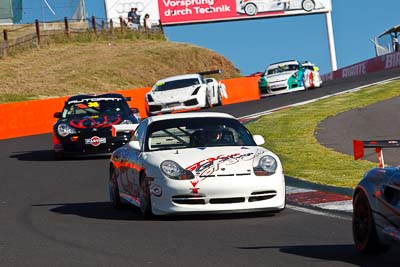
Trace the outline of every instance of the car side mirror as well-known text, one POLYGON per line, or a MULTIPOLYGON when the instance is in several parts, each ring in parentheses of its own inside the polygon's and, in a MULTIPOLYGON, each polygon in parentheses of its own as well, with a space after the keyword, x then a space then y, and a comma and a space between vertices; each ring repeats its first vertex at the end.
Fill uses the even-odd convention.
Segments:
POLYGON ((54 113, 53 117, 56 118, 61 118, 62 113, 61 112, 57 112, 55 113, 54 113))
POLYGON ((130 141, 129 144, 130 147, 135 150, 139 150, 141 149, 139 141, 130 141))
POLYGON ((263 145, 265 142, 265 138, 264 140, 263 136, 259 135, 253 135, 253 139, 255 142, 257 146, 263 145))

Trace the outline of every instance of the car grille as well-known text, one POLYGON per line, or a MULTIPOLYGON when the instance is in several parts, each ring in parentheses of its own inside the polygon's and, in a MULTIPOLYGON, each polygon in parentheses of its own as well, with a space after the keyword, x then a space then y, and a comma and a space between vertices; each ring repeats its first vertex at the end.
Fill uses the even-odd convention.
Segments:
POLYGON ((277 194, 278 193, 274 190, 269 190, 271 191, 265 191, 255 192, 251 193, 251 198, 250 196, 248 200, 249 202, 253 202, 260 201, 270 199, 276 196, 277 194))
POLYGON ((276 196, 277 192, 274 190, 267 191, 252 192, 250 197, 241 196, 226 198, 208 198, 203 194, 198 194, 178 195, 172 196, 172 202, 178 204, 195 205, 216 204, 216 205, 221 204, 229 204, 249 202, 254 202, 266 200, 270 199, 276 196))
POLYGON ((161 111, 162 107, 161 105, 149 105, 149 110, 150 112, 154 112, 161 111))
POLYGON ((193 106, 198 105, 198 103, 197 99, 190 99, 192 100, 188 100, 184 102, 184 105, 187 106, 193 106))

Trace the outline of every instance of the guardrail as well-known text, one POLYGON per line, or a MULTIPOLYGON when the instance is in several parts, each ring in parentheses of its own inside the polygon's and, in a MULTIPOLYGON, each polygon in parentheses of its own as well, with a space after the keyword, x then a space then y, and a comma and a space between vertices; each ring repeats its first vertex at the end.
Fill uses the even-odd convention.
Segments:
MULTIPOLYGON (((56 120, 52 117, 55 112, 61 111, 65 101, 68 97, 55 98, 0 104, 0 139, 5 139, 32 135, 49 133, 52 131, 52 127, 56 120)), ((257 81, 259 77, 243 77, 224 80, 222 82, 226 85, 226 89, 228 97, 227 99, 223 98, 223 105, 225 105, 242 102, 260 99, 259 89, 257 81)), ((142 118, 147 117, 145 106, 145 94, 152 88, 139 88, 116 91, 127 97, 132 97, 129 103, 130 107, 134 107, 138 108, 142 118)))
POLYGON ((400 52, 391 53, 376 57, 348 66, 321 76, 324 81, 336 79, 340 79, 352 77, 359 76, 376 72, 386 70, 392 69, 400 67, 400 52))

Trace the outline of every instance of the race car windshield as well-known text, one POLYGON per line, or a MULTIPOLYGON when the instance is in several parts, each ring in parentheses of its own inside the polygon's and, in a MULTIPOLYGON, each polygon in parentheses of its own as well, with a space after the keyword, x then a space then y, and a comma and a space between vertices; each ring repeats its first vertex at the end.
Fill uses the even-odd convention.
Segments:
POLYGON ((183 119, 173 119, 153 122, 149 127, 147 135, 147 140, 145 144, 145 150, 150 151, 176 149, 203 147, 232 146, 254 146, 256 145, 250 133, 241 123, 234 119, 226 118, 187 118, 183 119))
POLYGON ((198 78, 188 78, 190 79, 172 80, 174 81, 163 82, 157 83, 153 91, 165 91, 177 89, 186 87, 193 86, 200 84, 200 83, 198 78))
POLYGON ((124 115, 129 114, 130 110, 128 105, 123 99, 119 98, 115 98, 105 99, 103 98, 98 100, 94 99, 90 99, 87 101, 73 101, 67 104, 64 109, 62 114, 62 118, 78 117, 82 117, 91 116, 89 117, 98 116, 111 116, 124 115))
POLYGON ((306 69, 313 71, 314 69, 314 67, 310 65, 306 65, 305 67, 303 64, 303 68, 306 69))
POLYGON ((299 65, 295 64, 291 64, 287 65, 281 65, 275 68, 268 69, 268 75, 273 74, 281 73, 284 72, 297 70, 299 69, 299 65))

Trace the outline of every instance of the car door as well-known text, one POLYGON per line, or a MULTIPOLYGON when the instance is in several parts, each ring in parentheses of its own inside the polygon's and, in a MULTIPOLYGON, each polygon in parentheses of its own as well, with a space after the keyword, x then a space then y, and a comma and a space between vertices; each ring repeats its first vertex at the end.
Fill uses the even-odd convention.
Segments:
POLYGON ((139 195, 140 185, 139 183, 140 173, 143 168, 142 164, 140 162, 140 158, 143 151, 144 138, 145 138, 148 121, 147 119, 141 123, 136 130, 132 137, 130 141, 137 141, 139 144, 139 149, 130 145, 126 156, 128 169, 127 170, 127 181, 129 185, 128 189, 129 193, 133 198, 137 198, 139 195))

